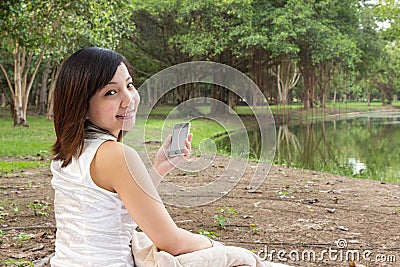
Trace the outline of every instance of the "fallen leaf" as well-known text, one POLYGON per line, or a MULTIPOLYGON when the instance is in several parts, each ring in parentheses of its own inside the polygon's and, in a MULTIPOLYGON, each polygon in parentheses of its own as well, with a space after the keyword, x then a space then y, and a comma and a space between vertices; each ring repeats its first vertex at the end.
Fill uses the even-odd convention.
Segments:
POLYGON ((31 237, 36 239, 41 238, 47 233, 45 232, 40 232, 36 234, 30 234, 31 237))

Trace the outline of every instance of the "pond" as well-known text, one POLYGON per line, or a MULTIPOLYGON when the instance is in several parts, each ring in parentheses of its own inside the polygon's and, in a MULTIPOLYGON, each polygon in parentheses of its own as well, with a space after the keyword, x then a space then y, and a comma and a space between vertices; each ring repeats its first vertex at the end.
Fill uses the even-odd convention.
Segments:
MULTIPOLYGON (((345 117, 337 120, 315 121, 276 126, 276 148, 274 162, 278 164, 348 176, 368 178, 387 182, 400 183, 400 113, 383 114, 374 113, 355 117, 345 117)), ((260 136, 257 130, 248 129, 249 143, 251 144, 250 153, 251 158, 258 158, 259 144, 256 139, 260 136)), ((230 148, 228 135, 215 140, 217 148, 228 153, 230 148)))

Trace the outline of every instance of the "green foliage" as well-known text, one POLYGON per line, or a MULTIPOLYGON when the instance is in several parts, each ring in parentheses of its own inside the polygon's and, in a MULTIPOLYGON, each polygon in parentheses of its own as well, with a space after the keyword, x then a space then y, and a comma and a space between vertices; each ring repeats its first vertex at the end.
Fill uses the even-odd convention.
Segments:
POLYGON ((391 41, 399 41, 400 35, 400 4, 398 0, 379 0, 374 7, 374 13, 377 17, 378 20, 381 24, 382 32, 385 38, 391 41))
POLYGON ((23 242, 31 239, 32 237, 32 236, 26 233, 22 232, 21 231, 18 235, 13 237, 13 239, 19 242, 23 242))
POLYGON ((236 214, 237 216, 237 212, 234 208, 228 207, 224 206, 226 207, 220 207, 217 209, 219 213, 215 215, 214 216, 214 221, 219 228, 224 229, 226 225, 227 222, 231 221, 236 214))
POLYGON ((215 232, 214 232, 210 231, 212 232, 203 229, 199 229, 198 232, 200 234, 205 236, 209 238, 217 238, 218 236, 219 235, 215 232))
POLYGON ((30 203, 28 206, 28 208, 32 210, 34 212, 34 216, 39 216, 37 215, 46 216, 48 215, 46 211, 49 207, 46 203, 41 203, 43 202, 36 203, 30 203))
POLYGON ((0 231, 0 246, 3 242, 3 235, 5 235, 5 232, 1 230, 0 231))
POLYGON ((27 266, 34 267, 33 263, 29 261, 27 261, 23 259, 9 259, 1 261, 0 262, 3 266, 21 267, 25 267, 27 266))
POLYGON ((0 25, 1 32, 10 41, 19 43, 19 45, 28 49, 41 49, 46 46, 52 51, 69 50, 68 45, 75 46, 81 41, 106 47, 115 48, 123 36, 127 36, 132 30, 132 25, 129 19, 131 15, 131 1, 120 0, 111 2, 105 0, 97 1, 53 1, 36 0, 32 1, 3 1, 4 7, 1 11, 2 19, 0 25))
POLYGON ((27 125, 26 118, 27 101, 38 70, 43 58, 52 57, 49 61, 59 63, 64 56, 79 47, 96 46, 102 46, 108 48, 116 48, 120 40, 131 32, 132 28, 130 20, 132 6, 129 0, 108 1, 104 0, 96 1, 73 1, 37 0, 23 1, 5 1, 2 5, 0 27, 0 45, 1 57, 7 60, 0 63, 1 70, 6 78, 14 109, 14 126, 27 125), (14 85, 11 81, 15 81, 14 85))

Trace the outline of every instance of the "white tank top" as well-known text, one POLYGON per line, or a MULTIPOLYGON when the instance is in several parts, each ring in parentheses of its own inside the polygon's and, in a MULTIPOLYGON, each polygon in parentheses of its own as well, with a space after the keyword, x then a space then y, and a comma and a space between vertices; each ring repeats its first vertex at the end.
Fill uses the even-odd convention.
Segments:
POLYGON ((93 181, 90 174, 90 164, 99 146, 107 140, 115 140, 111 136, 102 135, 95 139, 86 139, 82 153, 79 159, 74 159, 66 168, 61 168, 61 161, 55 161, 51 162, 51 170, 53 174, 52 185, 55 191, 54 209, 57 226, 55 249, 55 255, 51 260, 51 266, 56 267, 85 266, 119 266, 123 267, 134 266, 133 258, 130 247, 133 231, 137 226, 129 215, 127 210, 117 194, 104 189, 96 185, 93 181))

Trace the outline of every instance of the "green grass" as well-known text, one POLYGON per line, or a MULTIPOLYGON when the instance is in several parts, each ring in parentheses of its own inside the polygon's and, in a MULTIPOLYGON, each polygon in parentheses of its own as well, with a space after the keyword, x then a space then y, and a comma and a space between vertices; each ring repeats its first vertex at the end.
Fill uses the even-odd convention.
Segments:
MULTIPOLYGON (((41 157, 45 158, 51 156, 51 147, 55 140, 55 135, 53 122, 48 120, 43 116, 32 115, 27 117, 28 127, 13 127, 13 120, 3 114, 9 110, 3 110, 0 121, 0 157, 19 157, 17 158, 41 157)), ((174 123, 182 122, 179 120, 168 120, 166 124, 164 118, 156 117, 145 121, 139 117, 137 120, 137 128, 141 128, 145 125, 145 136, 143 137, 141 132, 133 130, 132 135, 136 138, 140 138, 146 141, 161 141, 161 132, 164 126, 172 127, 174 123)), ((223 127, 214 121, 206 119, 196 119, 191 121, 191 131, 194 136, 192 143, 193 147, 198 147, 200 143, 204 138, 208 138, 214 135, 226 131, 223 127)), ((0 166, 0 171, 7 173, 13 170, 22 170, 31 167, 40 166, 39 162, 35 161, 23 160, 22 162, 16 161, 4 161, 0 166)), ((171 107, 162 107, 158 113, 163 115, 169 111, 171 107)), ((233 124, 227 129, 234 129, 233 124)))
POLYGON ((0 121, 0 157, 10 156, 19 157, 23 157, 40 156, 47 157, 51 155, 51 147, 55 140, 55 136, 53 122, 48 120, 42 116, 29 116, 27 119, 29 127, 13 127, 13 120, 10 118, 2 118, 0 121))
POLYGON ((51 147, 55 140, 55 136, 53 122, 48 120, 43 116, 28 116, 27 120, 29 127, 13 127, 13 121, 7 110, 0 110, 0 158, 2 157, 7 159, 0 161, 0 175, 2 175, 14 172, 22 172, 27 169, 42 167, 46 167, 50 163, 39 159, 43 158, 47 158, 51 156, 51 147))
MULTIPOLYGON (((43 116, 32 115, 27 118, 29 128, 23 127, 13 127, 13 121, 10 115, 9 109, 2 108, 0 111, 0 157, 12 156, 13 157, 27 157, 38 156, 47 157, 51 156, 51 147, 55 140, 55 136, 53 122, 48 120, 43 116)), ((135 138, 141 138, 147 141, 161 141, 161 132, 164 126, 165 120, 161 117, 165 117, 173 108, 173 106, 156 106, 151 114, 151 118, 145 122, 141 117, 137 119, 138 128, 143 127, 146 122, 145 136, 141 136, 143 132, 132 133, 135 138)), ((194 135, 193 142, 193 147, 198 147, 201 140, 208 138, 225 131, 225 129, 220 124, 213 120, 203 119, 196 119, 191 121, 192 124, 191 131, 194 135)), ((337 102, 334 108, 332 102, 327 102, 328 108, 333 108, 337 112, 346 113, 354 110, 363 111, 374 109, 378 109, 382 107, 381 102, 372 102, 370 107, 364 102, 349 102, 337 102)), ((326 111, 322 109, 315 109, 308 111, 304 111, 301 104, 294 104, 286 107, 287 110, 303 112, 302 118, 322 116, 326 111)), ((235 109, 236 113, 244 115, 253 113, 248 106, 237 106, 235 109)), ((274 114, 285 112, 281 105, 271 105, 270 108, 274 114)), ((182 121, 173 120, 168 120, 168 128, 174 124, 182 121)), ((230 130, 234 129, 236 125, 224 125, 230 130)), ((206 113, 210 110, 203 109, 202 112, 206 113)))
MULTIPOLYGON (((0 166, 0 174, 16 171, 22 171, 29 168, 40 167, 47 163, 37 160, 37 158, 51 158, 51 147, 55 140, 55 136, 53 122, 48 120, 43 116, 32 115, 28 116, 27 120, 29 127, 13 127, 13 121, 8 108, 0 108, 0 157, 7 158, 7 160, 2 160, 0 166), (36 160, 29 160, 34 156, 36 160)), ((162 141, 161 132, 164 126, 172 127, 174 123, 182 122, 175 119, 169 119, 165 126, 165 118, 173 108, 173 106, 157 106, 151 113, 151 118, 146 121, 139 117, 137 120, 137 128, 146 126, 145 137, 142 132, 133 130, 132 134, 133 140, 158 141, 162 141)), ((193 133, 193 139, 192 144, 194 148, 198 148, 202 140, 233 129, 237 126, 224 121, 226 129, 214 120, 201 118, 192 120, 191 132, 193 133)), ((382 108, 381 102, 373 102, 370 107, 364 102, 337 102, 335 106, 330 102, 327 102, 327 107, 335 112, 345 113, 347 112, 376 110, 382 108)), ((317 117, 322 115, 328 110, 320 109, 315 109, 307 111, 303 110, 301 104, 293 104, 284 109, 279 105, 270 106, 271 111, 276 114, 288 111, 301 113, 300 118, 313 117, 317 117)), ((251 114, 252 112, 249 107, 243 106, 236 106, 235 111, 239 114, 251 114)), ((204 108, 200 111, 207 114, 207 108, 204 108)), ((397 101, 394 105, 400 105, 397 101)))
POLYGON ((27 169, 42 167, 44 167, 48 166, 48 163, 41 161, 33 161, 30 160, 26 161, 1 161, 0 164, 0 175, 6 174, 14 172, 21 172, 27 169))
MULTIPOLYGON (((162 136, 162 132, 165 126, 172 131, 172 126, 176 123, 182 122, 182 120, 173 119, 169 119, 166 122, 164 118, 155 117, 145 121, 141 118, 137 118, 135 129, 131 130, 133 131, 128 134, 127 144, 131 145, 139 140, 163 142, 161 139, 166 137, 168 135, 162 136), (144 126, 145 130, 144 137, 142 131, 137 129, 143 129, 144 126)), ((193 134, 192 147, 198 148, 202 140, 206 138, 210 138, 215 135, 220 133, 224 133, 225 131, 224 127, 217 122, 212 120, 201 118, 190 120, 191 124, 191 133, 193 134)), ((234 129, 234 125, 229 125, 227 130, 231 130, 234 129)), ((170 132, 167 130, 166 134, 170 132)))

